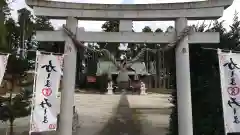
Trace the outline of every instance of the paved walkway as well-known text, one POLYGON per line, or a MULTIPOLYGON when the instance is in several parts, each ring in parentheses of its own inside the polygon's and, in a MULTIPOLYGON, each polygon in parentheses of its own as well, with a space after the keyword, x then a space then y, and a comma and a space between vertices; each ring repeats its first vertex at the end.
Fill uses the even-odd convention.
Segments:
MULTIPOLYGON (((170 110, 169 107, 171 106, 168 100, 169 96, 170 95, 152 94, 142 96, 136 95, 124 95, 126 94, 118 95, 111 95, 89 94, 75 94, 75 103, 78 114, 79 112, 79 117, 80 127, 78 131, 77 135, 165 135, 168 127, 170 110)), ((29 126, 29 118, 27 117, 25 118, 17 119, 15 123, 16 126, 15 131, 23 132, 28 130, 29 126)), ((2 132, 5 125, 1 123, 0 128, 2 132)), ((0 132, 1 135, 4 133, 0 132)))

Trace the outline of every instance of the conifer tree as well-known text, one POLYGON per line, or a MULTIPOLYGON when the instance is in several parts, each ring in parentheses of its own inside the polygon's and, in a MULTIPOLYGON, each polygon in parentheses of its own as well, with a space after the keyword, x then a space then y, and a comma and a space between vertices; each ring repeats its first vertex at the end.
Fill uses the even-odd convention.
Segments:
MULTIPOLYGON (((190 45, 190 56, 191 78, 192 105, 193 119, 193 125, 194 135, 224 135, 224 127, 223 118, 222 103, 220 83, 220 77, 218 61, 217 52, 216 50, 207 50, 202 48, 206 45, 197 44, 199 45, 190 45)), ((216 49, 218 48, 232 50, 239 50, 239 42, 240 34, 239 36, 240 23, 236 12, 233 20, 233 24, 229 27, 231 28, 228 32, 223 26, 223 21, 215 21, 212 28, 206 29, 206 25, 202 25, 196 29, 199 31, 218 32, 220 33, 220 43, 213 45, 209 44, 205 47, 216 49)), ((176 90, 172 94, 172 102, 174 105, 170 119, 169 131, 168 135, 178 135, 177 107, 177 103, 176 90)))

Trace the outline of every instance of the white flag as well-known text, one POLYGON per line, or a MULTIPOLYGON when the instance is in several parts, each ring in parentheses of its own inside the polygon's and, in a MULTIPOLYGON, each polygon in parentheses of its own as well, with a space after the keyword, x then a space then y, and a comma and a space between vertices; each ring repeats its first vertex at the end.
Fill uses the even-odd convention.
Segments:
POLYGON ((34 96, 33 103, 33 108, 31 116, 30 127, 30 133, 32 132, 36 132, 51 131, 56 130, 57 126, 57 117, 59 105, 57 101, 57 94, 61 77, 61 72, 62 74, 61 67, 61 63, 62 63, 59 59, 59 57, 64 57, 62 56, 52 55, 38 54, 37 52, 36 61, 37 59, 36 66, 36 70, 37 72, 35 76, 34 96))
POLYGON ((222 94, 223 110, 224 116, 225 130, 226 134, 229 133, 233 133, 240 132, 240 54, 232 53, 227 53, 221 52, 221 50, 218 51, 219 65, 221 80, 221 86, 222 94))
POLYGON ((9 54, 5 54, 7 55, 0 55, 0 66, 1 64, 0 69, 0 84, 1 84, 5 73, 8 60, 9 54))

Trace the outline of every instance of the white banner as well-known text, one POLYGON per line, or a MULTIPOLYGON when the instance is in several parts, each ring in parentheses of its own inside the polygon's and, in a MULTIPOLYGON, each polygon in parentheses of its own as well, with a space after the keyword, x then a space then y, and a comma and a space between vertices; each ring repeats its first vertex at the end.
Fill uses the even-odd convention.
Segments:
POLYGON ((57 101, 57 94, 62 73, 61 69, 62 65, 61 66, 62 62, 60 59, 64 56, 51 55, 39 54, 41 53, 37 52, 36 65, 36 69, 35 82, 34 91, 33 108, 31 116, 30 127, 30 133, 35 132, 52 131, 57 129, 57 119, 58 109, 59 104, 57 101))
POLYGON ((8 61, 9 54, 4 54, 6 55, 0 55, 0 66, 1 64, 0 69, 0 83, 1 85, 6 69, 6 68, 8 61))
POLYGON ((220 70, 221 82, 222 98, 223 106, 224 119, 225 127, 225 133, 233 133, 240 132, 240 54, 232 53, 225 53, 220 51, 222 50, 218 50, 219 66, 220 70))

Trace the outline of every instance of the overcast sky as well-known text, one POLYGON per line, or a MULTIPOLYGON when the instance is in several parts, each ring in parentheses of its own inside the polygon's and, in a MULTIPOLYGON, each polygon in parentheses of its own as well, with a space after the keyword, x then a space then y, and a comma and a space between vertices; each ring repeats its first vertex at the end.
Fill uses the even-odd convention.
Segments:
MULTIPOLYGON (((53 0, 56 1, 72 2, 85 3, 94 3, 113 4, 139 4, 158 3, 165 3, 182 2, 187 1, 185 2, 194 1, 202 1, 200 0, 53 0)), ((158 21, 151 22, 147 22, 143 21, 145 22, 134 22, 134 27, 135 31, 141 31, 142 28, 147 25, 148 26, 149 26, 153 29, 159 28, 166 29, 166 27, 170 25, 174 25, 174 23, 172 22, 156 22, 158 21)), ((239 12, 240 12, 240 8, 236 8, 239 7, 240 7, 240 0, 234 0, 234 1, 233 5, 226 10, 225 9, 224 16, 220 19, 226 20, 225 24, 225 27, 227 27, 231 24, 235 10, 239 12)), ((86 31, 101 31, 101 27, 104 22, 102 21, 79 21, 79 27, 84 27, 86 31)), ((26 7, 25 0, 16 0, 11 4, 11 8, 15 10, 12 11, 12 14, 13 18, 17 19, 17 15, 16 10, 26 7)), ((62 25, 66 21, 52 20, 51 21, 55 28, 62 26, 62 25)), ((191 21, 190 24, 197 23, 196 21, 191 21)))

